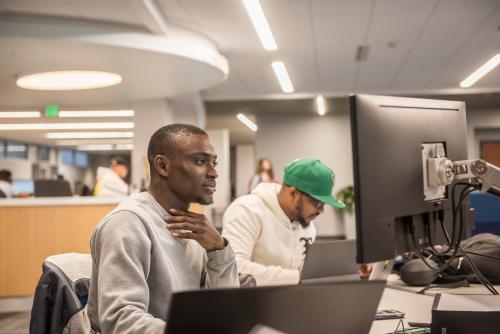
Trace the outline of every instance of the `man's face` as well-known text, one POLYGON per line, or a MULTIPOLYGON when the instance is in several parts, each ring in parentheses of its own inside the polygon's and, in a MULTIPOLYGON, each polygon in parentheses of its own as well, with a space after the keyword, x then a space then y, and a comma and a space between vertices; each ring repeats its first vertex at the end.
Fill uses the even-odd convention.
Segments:
POLYGON ((128 168, 126 165, 120 164, 115 164, 112 166, 112 170, 121 178, 124 179, 127 177, 128 173, 128 168))
POLYGON ((302 192, 297 190, 299 196, 296 203, 294 211, 294 220, 299 222, 303 227, 307 227, 312 221, 324 211, 324 203, 317 200, 302 192))
POLYGON ((213 203, 213 195, 216 189, 216 179, 218 175, 215 168, 217 164, 215 150, 207 135, 190 135, 182 138, 179 142, 175 156, 169 157, 170 163, 170 173, 168 177, 168 184, 172 192, 176 194, 179 199, 186 202, 196 202, 202 204, 209 204, 213 203))

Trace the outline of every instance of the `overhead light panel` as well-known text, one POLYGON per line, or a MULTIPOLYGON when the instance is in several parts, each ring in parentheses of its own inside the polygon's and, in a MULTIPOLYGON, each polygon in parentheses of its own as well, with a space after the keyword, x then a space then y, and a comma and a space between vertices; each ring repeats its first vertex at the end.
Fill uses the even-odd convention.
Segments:
POLYGON ((98 71, 55 71, 53 72, 47 72, 31 74, 18 78, 16 82, 17 86, 27 89, 36 90, 60 91, 73 90, 82 90, 108 87, 121 83, 122 79, 120 75, 114 73, 98 71))
POLYGON ((315 100, 316 104, 316 107, 318 114, 322 116, 325 115, 326 111, 326 107, 325 98, 321 94, 317 96, 315 100))
POLYGON ((280 85, 283 92, 287 93, 291 93, 295 90, 290 79, 284 63, 281 61, 274 61, 276 62, 272 62, 272 67, 278 80, 280 85))
POLYGON ((86 139, 99 138, 134 138, 134 132, 55 132, 53 133, 47 133, 45 138, 52 139, 78 139, 82 138, 86 139))
POLYGON ((84 151, 103 151, 122 150, 132 150, 133 148, 133 144, 115 144, 117 145, 109 144, 91 144, 89 145, 79 145, 77 146, 77 150, 84 151))
POLYGON ((241 113, 238 113, 237 115, 237 119, 253 131, 256 132, 258 128, 256 124, 245 115, 241 113))
POLYGON ((110 144, 108 143, 117 144, 131 144, 134 142, 130 139, 114 139, 110 140, 109 138, 93 139, 84 139, 74 138, 76 139, 66 140, 59 140, 55 142, 56 147, 57 146, 75 146, 80 145, 101 144, 110 144))
POLYGON ((134 146, 133 144, 115 144, 115 149, 118 150, 133 150, 134 146))
POLYGON ((464 80, 460 83, 460 87, 465 88, 466 88, 470 87, 485 75, 496 67, 500 62, 500 54, 497 54, 489 60, 483 65, 464 80))
POLYGON ((243 0, 243 3, 252 23, 263 46, 265 50, 272 51, 277 50, 277 45, 274 38, 269 25, 262 8, 259 0, 243 0))
POLYGON ((113 150, 113 145, 111 144, 92 144, 90 145, 81 145, 77 146, 77 150, 84 151, 109 151, 113 150))
POLYGON ((38 123, 16 124, 0 124, 0 130, 63 130, 86 129, 129 129, 134 128, 134 122, 103 122, 101 123, 38 123))
POLYGON ((89 117, 131 117, 135 114, 134 110, 90 110, 86 111, 59 111, 59 118, 68 118, 89 117))
POLYGON ((0 118, 39 118, 42 114, 38 111, 1 111, 0 114, 0 118))

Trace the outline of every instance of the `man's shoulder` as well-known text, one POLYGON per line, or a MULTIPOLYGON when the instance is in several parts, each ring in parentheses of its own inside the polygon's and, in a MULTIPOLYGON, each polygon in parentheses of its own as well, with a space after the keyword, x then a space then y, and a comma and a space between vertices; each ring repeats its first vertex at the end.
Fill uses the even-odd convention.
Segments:
POLYGON ((250 193, 252 194, 247 194, 239 197, 232 202, 227 209, 228 210, 235 210, 247 208, 254 208, 258 207, 263 206, 263 204, 262 199, 258 196, 254 194, 250 193))

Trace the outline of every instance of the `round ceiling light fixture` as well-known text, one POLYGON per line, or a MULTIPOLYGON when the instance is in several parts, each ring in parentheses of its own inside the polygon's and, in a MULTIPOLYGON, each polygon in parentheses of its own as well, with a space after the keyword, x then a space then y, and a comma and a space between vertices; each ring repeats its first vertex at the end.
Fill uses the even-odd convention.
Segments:
POLYGON ((52 72, 47 72, 31 74, 18 78, 16 82, 17 86, 27 89, 36 90, 62 91, 69 90, 80 90, 100 88, 112 86, 121 83, 122 79, 120 75, 114 73, 99 71, 56 71, 52 72))

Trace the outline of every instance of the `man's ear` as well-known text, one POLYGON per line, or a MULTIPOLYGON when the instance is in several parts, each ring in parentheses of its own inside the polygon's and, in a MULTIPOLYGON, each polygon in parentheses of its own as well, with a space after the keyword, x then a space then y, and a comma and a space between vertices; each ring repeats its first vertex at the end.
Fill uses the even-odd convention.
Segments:
POLYGON ((158 174, 163 177, 166 178, 169 176, 170 172, 170 161, 167 156, 161 155, 156 155, 154 158, 154 167, 158 174))
POLYGON ((294 198, 298 196, 299 194, 298 190, 294 187, 289 185, 287 190, 291 197, 294 198))

